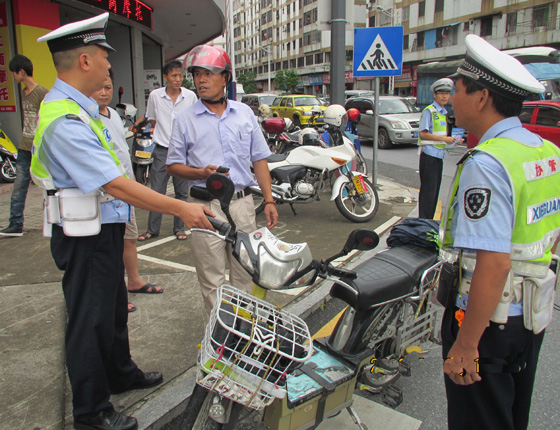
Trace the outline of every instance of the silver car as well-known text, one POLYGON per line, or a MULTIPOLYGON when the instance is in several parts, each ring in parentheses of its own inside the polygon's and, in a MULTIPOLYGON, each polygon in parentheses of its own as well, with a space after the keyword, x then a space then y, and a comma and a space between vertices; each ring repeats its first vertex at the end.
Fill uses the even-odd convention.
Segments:
MULTIPOLYGON (((412 105, 409 101, 402 97, 392 96, 380 96, 379 101, 378 140, 378 148, 383 149, 389 149, 395 144, 399 144, 404 143, 408 144, 417 143, 421 113, 419 109, 412 105)), ((356 108, 361 112, 361 119, 357 128, 360 139, 367 140, 373 140, 374 107, 375 97, 353 97, 348 99, 345 105, 345 109, 356 108)))

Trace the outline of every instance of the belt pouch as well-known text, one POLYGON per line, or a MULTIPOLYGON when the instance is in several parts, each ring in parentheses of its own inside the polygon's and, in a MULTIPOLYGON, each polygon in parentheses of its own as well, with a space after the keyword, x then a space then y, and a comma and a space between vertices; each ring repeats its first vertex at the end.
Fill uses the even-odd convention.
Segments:
POLYGON ((536 335, 546 328, 552 319, 554 307, 554 301, 557 277, 555 273, 550 269, 545 278, 525 278, 523 281, 523 312, 525 329, 532 330, 536 335))
POLYGON ((453 263, 446 262, 443 263, 440 275, 437 292, 437 300, 445 309, 454 308, 459 287, 460 269, 457 262, 453 263))
POLYGON ((203 187, 197 186, 192 186, 190 190, 190 195, 194 198, 200 200, 206 201, 210 201, 214 199, 213 197, 207 189, 203 187))
POLYGON ((82 192, 77 188, 65 188, 58 191, 60 202, 60 209, 62 220, 62 225, 65 235, 78 237, 83 236, 91 236, 99 234, 101 230, 101 218, 99 198, 99 192, 95 190, 86 194, 82 192))

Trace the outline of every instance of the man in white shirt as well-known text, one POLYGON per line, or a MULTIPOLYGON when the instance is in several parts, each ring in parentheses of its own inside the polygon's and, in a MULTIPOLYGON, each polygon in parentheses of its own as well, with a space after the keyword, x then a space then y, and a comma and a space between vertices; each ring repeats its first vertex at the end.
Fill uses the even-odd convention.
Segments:
MULTIPOLYGON (((180 112, 197 101, 196 95, 191 91, 181 86, 183 81, 182 64, 175 60, 163 65, 163 76, 168 85, 152 91, 149 97, 146 115, 154 128, 153 139, 156 144, 153 154, 154 161, 150 171, 150 181, 152 190, 162 194, 166 193, 169 176, 166 171, 166 162, 173 119, 180 112)), ((159 236, 162 217, 162 213, 150 212, 148 220, 147 232, 137 237, 140 242, 159 236)), ((174 176, 173 181, 175 198, 186 201, 188 196, 188 181, 174 176)), ((175 217, 173 231, 179 241, 187 239, 181 219, 175 217)))

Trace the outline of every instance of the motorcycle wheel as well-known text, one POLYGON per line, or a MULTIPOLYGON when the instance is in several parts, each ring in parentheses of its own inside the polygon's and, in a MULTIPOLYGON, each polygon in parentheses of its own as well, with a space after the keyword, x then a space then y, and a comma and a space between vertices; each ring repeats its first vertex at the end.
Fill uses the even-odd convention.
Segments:
POLYGON ((209 409, 212 404, 214 393, 205 389, 197 384, 196 384, 192 394, 191 395, 185 411, 180 422, 179 427, 182 430, 218 430, 222 429, 222 424, 218 423, 210 418, 208 414, 209 409))
POLYGON ((366 161, 362 154, 359 152, 357 152, 356 166, 356 170, 361 173, 366 177, 368 173, 366 161))
POLYGON ((143 185, 147 185, 148 183, 148 166, 146 165, 142 165, 138 164, 136 165, 135 174, 135 178, 137 182, 143 185))
POLYGON ((355 186, 353 182, 348 182, 344 183, 338 195, 335 200, 335 204, 343 216, 353 222, 360 223, 369 221, 374 217, 378 209, 379 204, 379 200, 377 192, 372 183, 365 176, 364 179, 366 191, 363 195, 358 195, 355 186))
POLYGON ((5 182, 12 183, 15 181, 16 177, 16 169, 15 160, 14 162, 13 160, 11 165, 8 161, 4 161, 0 167, 0 179, 5 182))

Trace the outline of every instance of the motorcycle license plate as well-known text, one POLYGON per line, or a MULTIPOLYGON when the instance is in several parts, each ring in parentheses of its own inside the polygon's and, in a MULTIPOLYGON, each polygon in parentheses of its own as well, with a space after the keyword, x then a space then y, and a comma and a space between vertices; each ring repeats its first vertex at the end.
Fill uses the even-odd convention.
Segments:
POLYGON ((361 175, 357 175, 352 178, 352 179, 357 191, 359 194, 363 194, 365 193, 365 189, 361 175))
POLYGON ((151 158, 151 153, 146 151, 137 151, 139 150, 135 151, 135 156, 139 158, 151 158))

